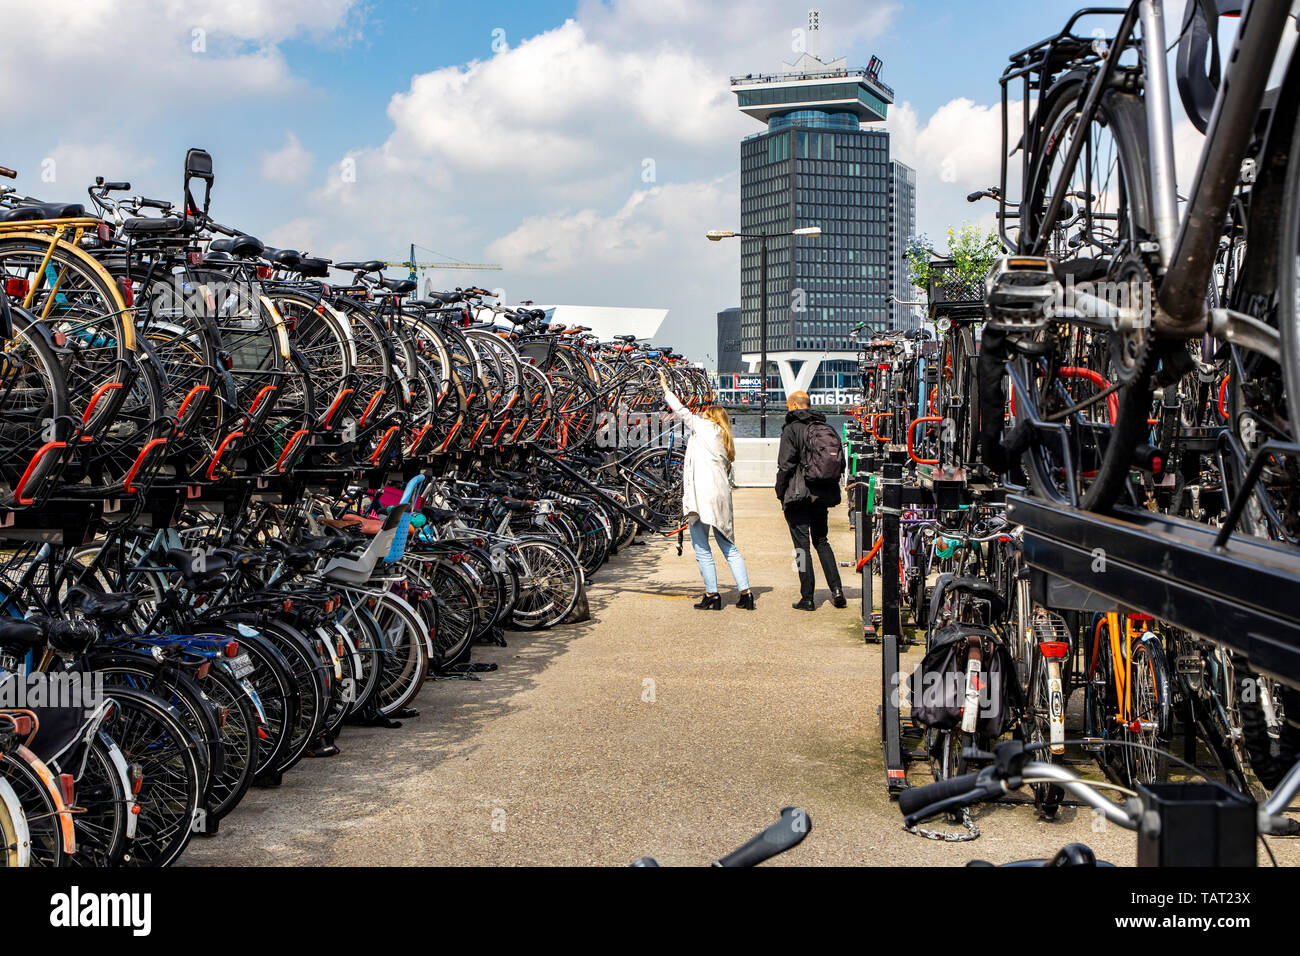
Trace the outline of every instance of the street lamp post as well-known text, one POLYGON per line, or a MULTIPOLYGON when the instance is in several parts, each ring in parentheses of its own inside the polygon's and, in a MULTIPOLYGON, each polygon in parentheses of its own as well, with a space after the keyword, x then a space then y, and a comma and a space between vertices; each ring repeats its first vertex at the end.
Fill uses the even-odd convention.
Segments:
POLYGON ((705 234, 710 241, 720 241, 725 238, 756 239, 760 240, 760 381, 761 385, 760 404, 760 437, 766 438, 766 415, 768 391, 767 366, 768 322, 768 294, 767 283, 768 239, 781 237, 800 236, 811 238, 821 236, 821 226, 800 227, 789 232, 771 234, 767 233, 751 234, 722 230, 711 230, 705 234))

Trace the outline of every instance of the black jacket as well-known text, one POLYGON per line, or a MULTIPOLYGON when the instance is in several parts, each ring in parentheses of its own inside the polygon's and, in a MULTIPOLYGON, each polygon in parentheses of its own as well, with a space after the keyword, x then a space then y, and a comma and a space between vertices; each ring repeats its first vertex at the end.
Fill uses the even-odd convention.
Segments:
POLYGON ((785 508, 793 504, 809 502, 829 507, 839 504, 841 496, 839 481, 821 481, 807 482, 803 476, 801 462, 804 434, 810 422, 826 422, 825 414, 809 409, 797 409, 787 413, 779 444, 775 492, 785 508))

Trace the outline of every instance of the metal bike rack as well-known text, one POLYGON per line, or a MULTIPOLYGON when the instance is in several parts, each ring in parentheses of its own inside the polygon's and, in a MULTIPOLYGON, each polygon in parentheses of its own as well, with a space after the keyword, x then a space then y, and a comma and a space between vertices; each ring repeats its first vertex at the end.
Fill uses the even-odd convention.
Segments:
POLYGON ((1024 527, 1025 561, 1049 578, 1042 585, 1063 581, 1109 598, 1120 606, 1142 612, 1223 645, 1247 658, 1253 669, 1300 689, 1300 557, 1290 548, 1264 539, 1235 534, 1222 546, 1215 546, 1219 529, 1147 511, 1116 509, 1113 515, 1101 515, 1014 494, 1008 498, 1010 519, 1024 527))

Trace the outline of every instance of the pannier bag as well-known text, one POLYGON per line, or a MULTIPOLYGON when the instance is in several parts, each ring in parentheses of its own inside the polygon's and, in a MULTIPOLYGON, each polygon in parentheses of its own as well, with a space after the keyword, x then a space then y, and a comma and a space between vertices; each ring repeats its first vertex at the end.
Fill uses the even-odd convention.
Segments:
POLYGON ((936 631, 931 638, 931 646, 910 679, 911 715, 916 722, 938 730, 951 730, 960 726, 966 695, 966 674, 970 638, 979 638, 982 650, 980 705, 977 732, 992 737, 1001 736, 1017 710, 1019 690, 1014 663, 1004 643, 989 629, 973 625, 949 624, 936 631))

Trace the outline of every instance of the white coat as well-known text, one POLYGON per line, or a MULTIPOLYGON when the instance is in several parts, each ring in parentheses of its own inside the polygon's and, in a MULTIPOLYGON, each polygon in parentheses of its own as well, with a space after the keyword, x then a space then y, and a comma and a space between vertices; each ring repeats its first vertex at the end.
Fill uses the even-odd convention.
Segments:
POLYGON ((689 412, 671 392, 665 390, 664 399, 689 432, 683 467, 683 514, 692 524, 697 520, 715 528, 731 541, 735 542, 731 478, 731 467, 722 440, 720 427, 714 422, 689 412))

